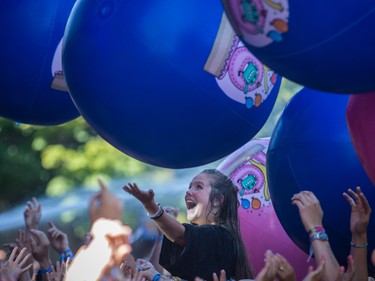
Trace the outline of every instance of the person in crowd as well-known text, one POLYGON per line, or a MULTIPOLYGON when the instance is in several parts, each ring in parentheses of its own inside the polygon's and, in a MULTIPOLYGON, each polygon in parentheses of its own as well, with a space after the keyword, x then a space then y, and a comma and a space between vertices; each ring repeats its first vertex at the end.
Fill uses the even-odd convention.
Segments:
POLYGON ((65 261, 69 258, 73 259, 74 255, 71 249, 70 250, 68 235, 56 227, 54 223, 51 221, 48 222, 49 226, 48 232, 48 238, 51 246, 59 253, 60 257, 60 262, 65 261))
POLYGON ((117 197, 109 191, 102 179, 98 179, 98 184, 101 190, 91 197, 89 203, 89 214, 91 225, 99 218, 104 218, 116 220, 120 220, 123 213, 124 202, 117 197))
POLYGON ((348 269, 344 274, 345 268, 339 266, 336 258, 333 253, 329 243, 328 236, 323 226, 323 211, 319 201, 313 192, 309 191, 302 191, 292 196, 291 200, 293 205, 295 205, 298 209, 301 220, 304 227, 309 236, 311 245, 310 254, 311 256, 313 254, 318 264, 320 264, 324 261, 325 264, 321 278, 322 281, 345 280, 347 281, 352 280, 355 271, 353 258, 349 254, 348 261, 348 269))
MULTIPOLYGON (((120 200, 108 191, 104 183, 100 180, 100 191, 90 199, 89 214, 92 221, 89 241, 79 249, 75 257, 70 249, 68 235, 62 231, 50 220, 46 233, 38 229, 41 217, 41 206, 35 198, 28 201, 24 212, 25 230, 19 230, 16 242, 7 244, 10 251, 6 259, 0 262, 0 281, 64 281, 150 281, 205 280, 224 281, 228 280, 269 281, 296 281, 296 276, 292 265, 281 255, 267 250, 264 257, 265 265, 256 277, 252 279, 238 227, 237 208, 237 191, 230 179, 215 169, 211 169, 203 171, 193 178, 185 195, 185 199, 189 224, 181 224, 176 219, 179 210, 169 207, 163 208, 155 202, 153 190, 143 191, 135 183, 126 185, 122 188, 141 202, 164 236, 162 244, 156 243, 148 260, 144 259, 134 260, 131 254, 130 238, 132 230, 120 221, 123 205, 120 200), (54 266, 50 256, 51 247, 60 254, 60 259, 54 266), (155 258, 160 254, 160 265, 155 258)), ((352 238, 347 270, 338 264, 329 244, 328 236, 323 226, 323 211, 316 196, 311 191, 303 191, 294 195, 291 200, 298 209, 302 223, 310 238, 312 252, 318 264, 316 269, 310 266, 303 281, 362 281, 369 280, 367 268, 367 229, 372 209, 359 186, 354 190, 350 189, 342 194, 351 208, 350 227, 352 238)))
MULTIPOLYGON (((198 276, 206 280, 212 280, 212 272, 218 274, 222 268, 227 272, 229 277, 237 280, 251 278, 251 273, 240 232, 237 211, 238 204, 237 197, 237 188, 227 176, 215 169, 206 169, 193 178, 185 195, 185 201, 187 209, 187 218, 191 224, 182 224, 173 217, 165 214, 161 205, 156 203, 152 188, 146 191, 142 190, 134 183, 130 183, 122 188, 141 202, 149 215, 155 222, 164 236, 159 262, 162 266, 174 276, 187 280, 193 280, 198 276)), ((158 281, 161 275, 152 277, 152 281, 158 281)))
MULTIPOLYGON (((296 278, 293 267, 289 263, 282 255, 273 253, 268 249, 265 254, 265 265, 258 274, 255 279, 241 279, 241 281, 272 281, 276 280, 281 281, 295 281, 296 278)), ((140 272, 145 276, 147 280, 152 280, 154 276, 158 276, 159 280, 168 281, 175 281, 173 278, 162 274, 158 272, 152 264, 148 261, 141 259, 137 259, 137 267, 140 272)), ((322 263, 314 270, 312 266, 309 267, 307 274, 303 281, 319 281, 322 275, 325 264, 325 260, 323 259, 322 263)), ((219 278, 216 272, 212 273, 212 281, 228 281, 224 268, 220 272, 219 278)), ((198 281, 203 281, 205 280, 198 276, 193 280, 198 281)), ((338 279, 335 281, 342 281, 342 279, 338 279)))
POLYGON ((365 196, 361 190, 361 189, 358 185, 355 190, 349 189, 347 193, 345 192, 342 194, 350 206, 351 207, 350 226, 350 230, 352 235, 351 246, 351 254, 355 263, 356 267, 356 271, 353 280, 356 281, 367 281, 368 279, 367 249, 368 243, 367 232, 367 228, 369 223, 371 212, 371 208, 365 196))
POLYGON ((132 231, 130 227, 123 225, 120 221, 102 218, 98 218, 93 224, 90 232, 92 233, 92 241, 86 246, 82 246, 77 252, 66 273, 65 281, 85 281, 108 280, 122 280, 122 270, 121 272, 120 267, 131 251, 131 247, 128 241, 132 231))
POLYGON ((0 264, 0 280, 3 281, 18 281, 21 275, 27 272, 31 267, 32 269, 33 264, 28 263, 28 260, 32 254, 28 253, 26 248, 22 248, 21 251, 17 251, 20 249, 18 247, 14 247, 8 259, 5 263, 0 264))

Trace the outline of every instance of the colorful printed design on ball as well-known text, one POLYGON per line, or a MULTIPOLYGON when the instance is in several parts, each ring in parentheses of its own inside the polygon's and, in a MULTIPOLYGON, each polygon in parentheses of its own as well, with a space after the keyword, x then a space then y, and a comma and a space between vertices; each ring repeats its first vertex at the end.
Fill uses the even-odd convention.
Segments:
POLYGON ((230 177, 235 184, 237 185, 238 189, 238 198, 240 202, 242 208, 249 211, 255 211, 260 210, 262 206, 266 206, 271 204, 270 196, 268 187, 268 183, 266 177, 266 154, 264 150, 261 150, 242 163, 237 169, 233 171, 230 177))
POLYGON ((262 47, 274 42, 279 42, 283 40, 283 33, 288 32, 289 4, 287 0, 271 1, 273 0, 227 0, 228 4, 229 12, 232 15, 238 30, 235 31, 249 44, 256 47, 262 47))
POLYGON ((252 54, 243 44, 233 30, 225 15, 223 15, 222 19, 215 42, 204 68, 208 72, 214 75, 219 86, 226 95, 237 102, 244 104, 247 108, 258 107, 266 100, 276 81, 277 74, 265 66, 256 58, 252 54))

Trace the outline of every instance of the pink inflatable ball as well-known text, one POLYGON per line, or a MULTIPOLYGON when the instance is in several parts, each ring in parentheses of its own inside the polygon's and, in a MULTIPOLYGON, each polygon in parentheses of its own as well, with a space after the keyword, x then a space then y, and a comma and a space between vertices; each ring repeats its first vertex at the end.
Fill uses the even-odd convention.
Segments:
POLYGON ((355 150, 366 173, 374 186, 375 184, 375 148, 374 144, 375 136, 375 93, 371 91, 371 93, 352 95, 349 100, 346 112, 346 117, 349 133, 355 150))
POLYGON ((284 256, 294 268, 297 276, 297 280, 302 280, 307 273, 308 265, 316 265, 313 259, 307 263, 308 255, 299 248, 289 237, 283 228, 276 215, 269 192, 266 171, 266 155, 270 138, 261 138, 263 139, 252 140, 230 155, 219 165, 218 169, 230 177, 238 188, 238 200, 240 204, 238 211, 241 229, 241 233, 248 256, 251 269, 255 277, 264 266, 264 253, 269 249, 284 256))

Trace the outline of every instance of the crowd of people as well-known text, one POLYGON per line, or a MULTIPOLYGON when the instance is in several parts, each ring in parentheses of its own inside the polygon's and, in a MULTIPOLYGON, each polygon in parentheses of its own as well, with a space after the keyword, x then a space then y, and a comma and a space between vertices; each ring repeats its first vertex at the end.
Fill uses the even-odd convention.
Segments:
MULTIPOLYGON (((241 236, 237 211, 238 205, 237 188, 227 176, 214 169, 207 169, 195 176, 190 183, 185 195, 186 210, 188 223, 180 223, 177 219, 178 210, 158 204, 152 189, 143 190, 135 183, 128 183, 122 189, 141 202, 149 217, 155 224, 162 238, 156 240, 147 259, 133 258, 131 242, 132 229, 121 221, 123 210, 123 202, 111 193, 102 181, 99 181, 100 191, 90 199, 88 212, 91 222, 91 228, 84 237, 82 246, 74 253, 69 245, 69 237, 51 221, 46 232, 39 229, 42 213, 42 207, 34 197, 27 203, 23 214, 25 225, 24 229, 20 229, 15 240, 3 245, 8 254, 4 259, 0 260, 0 281, 27 281, 34 280, 63 281, 148 281, 205 280, 224 281, 228 280, 285 281, 297 281, 293 266, 286 258, 270 249, 264 253, 264 266, 254 277, 241 236), (59 256, 59 260, 53 260, 50 253, 51 247, 59 256)), ((368 244, 367 229, 372 209, 359 186, 342 194, 351 209, 350 223, 351 239, 351 249, 347 259, 348 263, 347 268, 340 266, 330 246, 329 239, 323 225, 323 212, 318 199, 312 191, 302 191, 291 198, 291 204, 298 208, 300 218, 311 244, 310 255, 316 260, 316 268, 306 265, 306 274, 303 281, 365 281, 373 279, 368 276, 368 244)), ((371 260, 375 264, 375 251, 371 260)))

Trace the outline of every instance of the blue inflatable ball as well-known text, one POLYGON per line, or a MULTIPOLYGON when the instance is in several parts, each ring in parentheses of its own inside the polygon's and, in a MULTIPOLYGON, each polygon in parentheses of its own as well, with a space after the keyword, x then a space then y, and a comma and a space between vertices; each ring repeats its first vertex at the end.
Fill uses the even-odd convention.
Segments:
POLYGON ((95 131, 109 143, 126 154, 145 163, 168 168, 184 168, 202 165, 222 158, 249 141, 262 127, 271 112, 278 93, 281 78, 268 68, 262 65, 247 49, 235 34, 225 17, 220 2, 195 0, 190 1, 156 0, 145 5, 142 1, 90 0, 78 0, 69 19, 64 37, 63 67, 70 93, 82 116, 95 131))
MULTIPOLYGON (((294 194, 304 190, 311 190, 320 201, 324 213, 323 220, 323 225, 327 232, 332 249, 340 264, 346 264, 346 259, 350 252, 351 235, 350 230, 350 218, 351 208, 342 195, 349 187, 354 190, 356 186, 360 186, 371 206, 375 206, 375 189, 366 175, 356 154, 347 129, 345 113, 349 95, 330 95, 324 92, 304 88, 290 100, 276 125, 269 145, 267 157, 267 174, 271 196, 277 216, 288 234, 298 246, 308 253, 310 245, 309 238, 300 220, 297 207, 291 204, 291 199, 294 194)), ((375 217, 372 215, 368 228, 368 237, 375 237, 375 217)), ((375 241, 370 239, 368 249, 374 249, 375 241)), ((370 271, 375 272, 372 266, 370 271)))
POLYGON ((22 123, 38 125, 56 125, 72 120, 80 115, 69 95, 63 75, 61 58, 62 40, 67 19, 74 4, 74 0, 22 0, 18 1, 6 0, 0 0, 0 33, 1 37, 0 52, 0 116, 22 123))
POLYGON ((229 19, 237 33, 252 53, 265 64, 290 80, 305 86, 322 91, 342 93, 349 93, 366 92, 375 89, 375 82, 373 71, 375 60, 373 53, 373 47, 375 43, 375 32, 373 28, 375 21, 375 2, 371 0, 361 1, 360 6, 351 1, 343 0, 324 1, 326 0, 311 1, 265 0, 222 0, 229 19))

